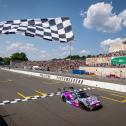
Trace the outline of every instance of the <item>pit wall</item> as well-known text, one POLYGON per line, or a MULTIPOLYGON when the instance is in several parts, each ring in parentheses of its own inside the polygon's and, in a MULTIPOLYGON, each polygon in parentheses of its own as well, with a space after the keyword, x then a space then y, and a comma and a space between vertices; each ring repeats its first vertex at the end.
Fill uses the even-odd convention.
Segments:
POLYGON ((109 83, 105 82, 95 81, 83 79, 69 77, 63 76, 54 75, 48 74, 40 73, 25 71, 11 69, 1 68, 3 70, 14 72, 23 74, 30 75, 38 77, 42 77, 43 78, 57 80, 69 83, 78 84, 89 86, 101 88, 106 89, 117 91, 122 92, 126 92, 126 85, 117 84, 113 83, 109 83))
POLYGON ((88 72, 94 73, 99 76, 106 77, 108 75, 112 74, 117 76, 121 78, 126 78, 126 68, 111 68, 97 67, 85 67, 81 66, 83 67, 79 67, 79 70, 86 70, 88 72))

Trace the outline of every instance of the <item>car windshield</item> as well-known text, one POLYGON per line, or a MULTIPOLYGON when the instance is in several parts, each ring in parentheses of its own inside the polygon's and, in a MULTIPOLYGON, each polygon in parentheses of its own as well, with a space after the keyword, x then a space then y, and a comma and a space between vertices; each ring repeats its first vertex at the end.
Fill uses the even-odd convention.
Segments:
POLYGON ((83 92, 82 93, 78 93, 78 97, 81 98, 86 98, 90 96, 86 93, 84 92, 83 92))
POLYGON ((75 100, 77 97, 77 96, 73 91, 72 95, 75 100))

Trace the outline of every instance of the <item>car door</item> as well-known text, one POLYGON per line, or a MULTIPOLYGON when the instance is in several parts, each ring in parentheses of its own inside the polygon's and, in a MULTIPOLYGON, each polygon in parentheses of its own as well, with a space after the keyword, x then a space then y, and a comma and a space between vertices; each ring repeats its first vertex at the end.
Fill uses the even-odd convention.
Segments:
POLYGON ((71 101, 72 105, 78 107, 79 105, 78 98, 77 100, 77 95, 74 93, 72 93, 73 100, 72 98, 71 101))

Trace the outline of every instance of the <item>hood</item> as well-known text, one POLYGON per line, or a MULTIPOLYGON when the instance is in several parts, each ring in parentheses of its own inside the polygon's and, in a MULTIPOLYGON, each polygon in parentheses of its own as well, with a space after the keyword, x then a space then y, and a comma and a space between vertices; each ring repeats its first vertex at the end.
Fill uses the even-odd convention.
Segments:
POLYGON ((100 102, 96 96, 90 96, 86 98, 82 98, 81 100, 82 102, 86 102, 88 105, 92 105, 95 104, 100 103, 100 102))
POLYGON ((100 103, 100 102, 96 96, 92 96, 88 97, 86 101, 91 105, 95 104, 100 103))

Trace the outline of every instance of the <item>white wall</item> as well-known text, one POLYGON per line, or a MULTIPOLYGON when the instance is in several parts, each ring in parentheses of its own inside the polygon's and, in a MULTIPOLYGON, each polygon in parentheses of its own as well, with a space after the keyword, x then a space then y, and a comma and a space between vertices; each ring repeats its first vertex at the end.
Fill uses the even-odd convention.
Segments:
POLYGON ((103 76, 103 77, 107 75, 112 74, 119 76, 121 78, 126 78, 126 68, 113 68, 99 67, 85 67, 83 66, 78 68, 81 70, 85 70, 89 72, 92 72, 99 76, 103 76))
POLYGON ((44 78, 57 80, 62 81, 69 83, 78 84, 91 86, 96 87, 107 89, 118 91, 122 92, 126 92, 126 85, 117 84, 113 83, 109 83, 105 82, 95 81, 83 79, 70 77, 62 76, 48 74, 38 73, 33 72, 25 71, 10 69, 11 70, 3 68, 1 69, 5 70, 18 73, 29 75, 31 75, 44 78))

